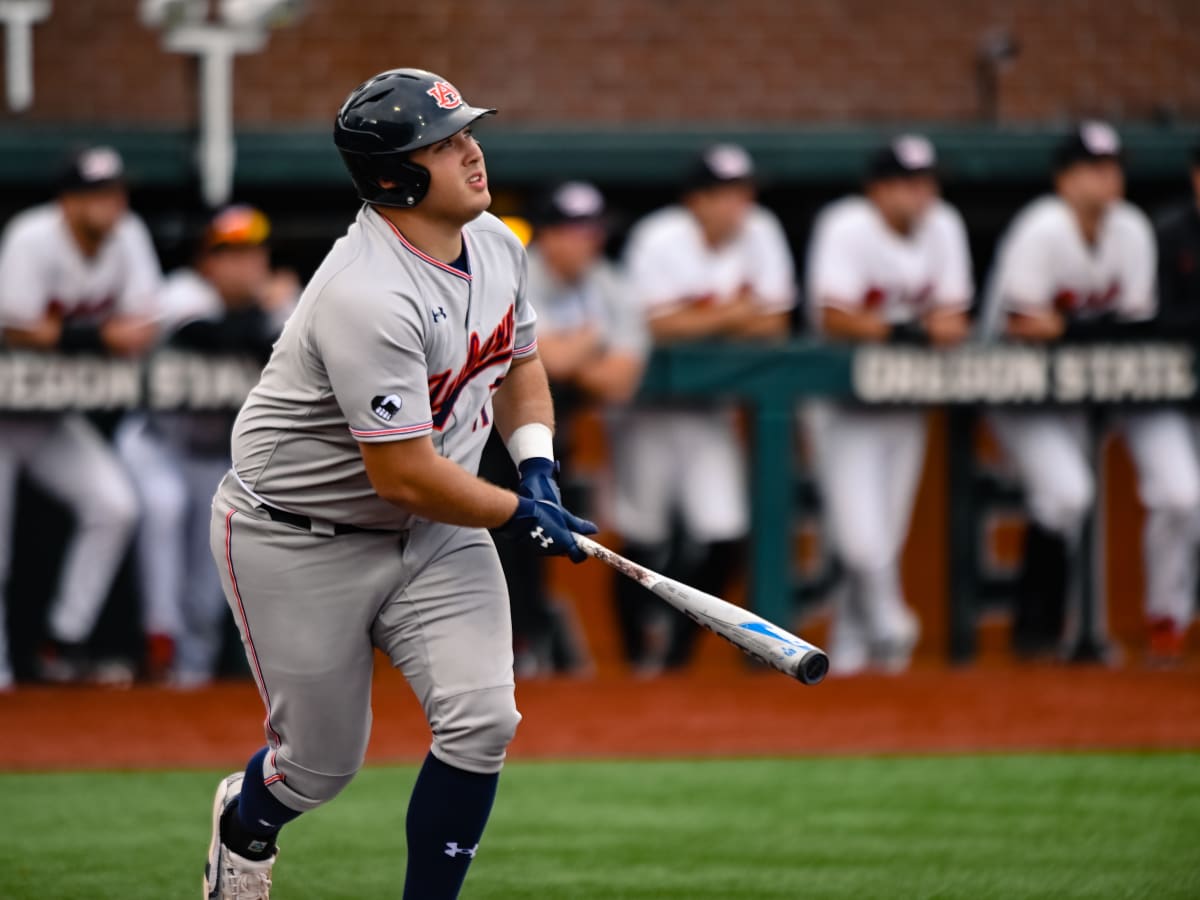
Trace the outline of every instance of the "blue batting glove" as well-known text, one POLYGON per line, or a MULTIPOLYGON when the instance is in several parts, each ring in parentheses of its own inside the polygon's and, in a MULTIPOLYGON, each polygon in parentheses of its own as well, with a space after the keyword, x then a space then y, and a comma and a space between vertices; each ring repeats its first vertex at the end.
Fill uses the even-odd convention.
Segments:
POLYGON ((562 507, 561 493, 556 480, 559 469, 558 462, 542 457, 531 457, 519 463, 520 483, 519 494, 535 500, 546 500, 562 507))
POLYGON ((579 548, 573 533, 588 535, 596 533, 599 529, 593 522, 575 516, 558 504, 544 499, 534 499, 525 495, 522 488, 516 511, 502 528, 539 554, 549 556, 566 555, 576 564, 587 558, 583 551, 579 548))

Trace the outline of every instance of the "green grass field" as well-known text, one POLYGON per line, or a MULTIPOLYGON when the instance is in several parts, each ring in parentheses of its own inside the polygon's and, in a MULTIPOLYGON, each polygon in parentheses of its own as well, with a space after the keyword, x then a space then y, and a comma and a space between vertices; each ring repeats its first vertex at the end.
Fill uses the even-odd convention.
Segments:
MULTIPOLYGON (((595 763, 526 763, 509 766, 496 809, 463 898, 967 898, 1200 897, 1200 753, 1156 753, 595 763)), ((211 796, 219 772, 0 775, 0 894, 4 900, 197 900, 211 796)), ((403 826, 406 800, 415 768, 368 768, 336 802, 291 824, 285 832, 273 896, 282 900, 398 900, 403 870, 403 826)))

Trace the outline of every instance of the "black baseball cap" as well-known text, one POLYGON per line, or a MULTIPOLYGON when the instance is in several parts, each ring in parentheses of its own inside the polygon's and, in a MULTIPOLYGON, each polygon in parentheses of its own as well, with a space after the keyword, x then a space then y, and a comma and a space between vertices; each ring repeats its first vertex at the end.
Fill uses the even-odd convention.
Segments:
POLYGON ((1078 163, 1110 160, 1121 162, 1123 158, 1121 141, 1116 129, 1106 122, 1095 120, 1082 122, 1059 142, 1053 158, 1055 172, 1060 172, 1078 163))
POLYGON ((596 186, 587 181, 573 180, 555 185, 537 198, 530 210, 529 221, 535 227, 544 227, 563 224, 595 224, 604 226, 606 217, 606 205, 603 195, 596 186))
POLYGON ((124 165, 121 155, 110 146, 92 146, 72 153, 61 169, 58 179, 58 189, 60 193, 70 193, 85 192, 124 184, 124 165))
POLYGON ((872 153, 868 161, 865 178, 867 183, 895 178, 907 178, 935 174, 937 163, 936 152, 933 145, 926 137, 916 134, 904 134, 896 137, 872 153))
POLYGON ((684 193, 722 185, 739 183, 752 185, 757 179, 753 159, 747 151, 739 145, 731 143, 718 143, 705 148, 693 161, 684 180, 684 193))

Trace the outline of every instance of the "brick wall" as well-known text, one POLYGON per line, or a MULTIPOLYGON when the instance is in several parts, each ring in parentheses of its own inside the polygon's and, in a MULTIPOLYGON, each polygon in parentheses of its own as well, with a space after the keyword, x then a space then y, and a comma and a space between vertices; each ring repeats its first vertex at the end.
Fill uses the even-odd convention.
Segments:
MULTIPOLYGON (((350 88, 379 69, 419 64, 453 79, 472 103, 500 106, 506 122, 557 123, 731 122, 787 123, 914 119, 969 120, 977 111, 974 58, 981 35, 998 25, 1009 28, 1021 44, 1021 56, 1000 78, 999 111, 1005 121, 1048 120, 1094 113, 1120 119, 1146 119, 1163 110, 1184 118, 1200 119, 1200 3, 1195 0, 434 0, 425 4, 385 0, 309 0, 307 13, 295 26, 273 33, 265 53, 239 59, 236 70, 236 117, 242 123, 325 123, 350 88)), ((161 51, 159 35, 137 23, 137 0, 54 0, 53 16, 35 29, 35 106, 24 118, 40 122, 191 123, 195 115, 195 61, 161 51)))

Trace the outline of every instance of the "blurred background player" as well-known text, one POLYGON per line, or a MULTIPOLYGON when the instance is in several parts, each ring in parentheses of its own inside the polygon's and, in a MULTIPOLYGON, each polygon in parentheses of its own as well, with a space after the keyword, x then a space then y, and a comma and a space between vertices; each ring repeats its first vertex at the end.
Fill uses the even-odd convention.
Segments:
MULTIPOLYGON (((172 412, 129 418, 117 433, 117 447, 132 476, 142 503, 143 517, 137 539, 148 674, 154 679, 168 678, 178 687, 197 687, 211 680, 215 674, 228 612, 216 568, 212 564, 208 533, 213 493, 230 464, 229 445, 234 412, 172 412)), ((267 242, 271 224, 260 210, 239 204, 219 211, 207 225, 192 267, 172 272, 161 293, 162 341, 166 346, 201 354, 243 354, 264 362, 299 294, 299 282, 291 272, 272 273, 267 242)))
MULTIPOLYGON (((15 350, 137 355, 154 341, 156 301, 162 275, 150 237, 141 219, 129 210, 121 157, 109 147, 92 147, 72 157, 61 175, 57 200, 20 213, 11 220, 0 239, 0 321, 6 346, 15 350)), ((39 659, 41 677, 54 681, 76 680, 89 674, 85 646, 101 611, 138 518, 137 499, 130 482, 103 435, 81 414, 47 414, 31 415, 2 414, 0 424, 0 586, 6 582, 9 569, 17 474, 22 470, 39 488, 69 507, 75 521, 49 611, 48 640, 39 659)), ((0 615, 0 681, 10 678, 0 615)))
MULTIPOLYGON (((778 218, 757 203, 752 158, 739 145, 723 144, 709 147, 696 159, 685 181, 680 203, 651 213, 632 229, 625 252, 631 293, 642 308, 653 342, 661 345, 704 340, 780 339, 786 336, 795 299, 794 264, 778 218)), ((612 429, 616 488, 615 521, 629 558, 720 597, 738 573, 749 522, 744 453, 732 408, 707 400, 693 405, 678 401, 634 409, 612 429)), ((692 622, 666 609, 631 580, 617 577, 616 598, 625 652, 631 663, 646 673, 682 665, 690 658, 697 630, 692 622)))
MULTIPOLYGON (((1192 151, 1189 170, 1192 192, 1186 200, 1165 211, 1155 223, 1158 248, 1158 291, 1159 305, 1154 329, 1163 338, 1188 341, 1194 346, 1200 345, 1200 143, 1192 151)), ((1151 654, 1159 661, 1175 662, 1182 657, 1186 632, 1194 614, 1195 558, 1193 554, 1188 557, 1191 567, 1187 574, 1191 597, 1177 596, 1178 608, 1152 611, 1148 622, 1151 654)), ((1191 432, 1194 438, 1200 425, 1192 413, 1191 432)))
MULTIPOLYGON (((974 292, 966 230, 959 212, 938 197, 934 147, 924 137, 906 134, 879 149, 869 161, 863 193, 831 203, 817 218, 808 255, 807 296, 814 329, 829 341, 879 342, 898 337, 917 338, 941 346, 961 341, 969 331, 967 312, 974 292)), ((874 663, 893 670, 906 667, 919 632, 918 621, 904 601, 898 562, 908 529, 924 454, 926 424, 923 410, 873 409, 821 401, 809 404, 805 413, 815 470, 834 550, 848 573, 847 582, 835 589, 830 656, 835 671, 848 675, 874 663)))
MULTIPOLYGON (((537 198, 528 216, 534 232, 528 251, 527 295, 538 313, 537 329, 539 352, 551 384, 556 420, 556 455, 565 467, 560 477, 572 508, 580 508, 582 498, 571 496, 570 461, 574 415, 589 406, 614 407, 627 403, 636 391, 642 374, 648 342, 640 309, 632 301, 624 281, 603 254, 608 232, 605 201, 599 190, 589 182, 571 181, 554 186, 537 198)), ((526 676, 554 671, 587 672, 591 667, 583 637, 569 607, 551 597, 546 584, 544 559, 500 532, 494 536, 508 583, 513 619, 517 674, 526 676)), ((494 432, 480 464, 482 477, 515 490, 516 485, 510 455, 494 432)))
MULTIPOLYGON (((1139 209, 1123 200, 1124 182, 1119 135, 1105 122, 1085 122, 1059 143, 1054 160, 1054 194, 1033 201, 1017 215, 1000 244, 984 310, 984 334, 1045 344, 1067 338, 1114 338, 1143 335, 1155 312, 1156 246, 1150 223, 1139 209)), ((1023 485, 1031 514, 1013 629, 1014 650, 1030 656, 1056 652, 1062 640, 1068 603, 1074 603, 1081 561, 1081 527, 1094 502, 1095 480, 1090 460, 1092 439, 1086 412, 1057 409, 1041 411, 995 411, 989 418, 1023 485)), ((1122 413, 1118 420, 1136 467, 1140 499, 1148 510, 1144 533, 1146 611, 1151 619, 1174 618, 1192 602, 1188 574, 1192 566, 1191 518, 1200 506, 1200 477, 1184 415, 1173 408, 1122 413)))

